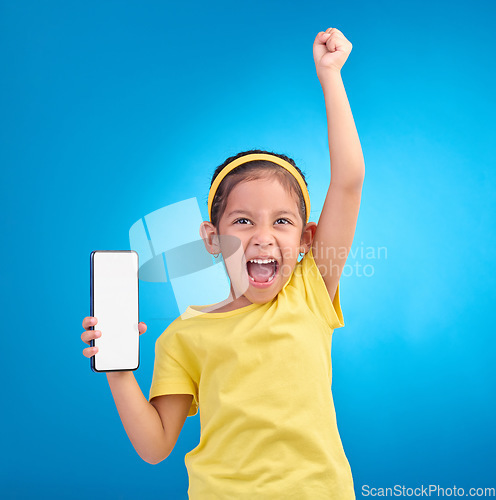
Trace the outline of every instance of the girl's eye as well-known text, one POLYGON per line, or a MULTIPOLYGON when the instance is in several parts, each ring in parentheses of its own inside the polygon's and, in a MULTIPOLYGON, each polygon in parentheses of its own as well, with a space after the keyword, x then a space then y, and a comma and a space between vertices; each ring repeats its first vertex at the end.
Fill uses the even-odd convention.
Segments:
POLYGON ((237 219, 234 223, 236 224, 238 223, 243 224, 251 222, 246 218, 241 218, 237 219))
POLYGON ((280 218, 276 220, 276 224, 277 223, 280 221, 282 221, 282 224, 290 224, 290 221, 288 219, 282 218, 280 218))

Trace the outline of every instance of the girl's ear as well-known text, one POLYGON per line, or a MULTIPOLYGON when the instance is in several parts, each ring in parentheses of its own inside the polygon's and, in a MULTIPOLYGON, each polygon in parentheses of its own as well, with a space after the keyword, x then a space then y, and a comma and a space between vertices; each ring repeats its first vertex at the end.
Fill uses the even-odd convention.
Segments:
POLYGON ((306 253, 310 250, 315 234, 317 227, 317 223, 313 222, 308 222, 305 227, 303 231, 300 244, 302 252, 306 253))
POLYGON ((204 242, 205 246, 207 250, 210 254, 217 254, 221 252, 219 244, 219 239, 215 227, 212 223, 208 221, 203 221, 200 226, 200 235, 204 242))

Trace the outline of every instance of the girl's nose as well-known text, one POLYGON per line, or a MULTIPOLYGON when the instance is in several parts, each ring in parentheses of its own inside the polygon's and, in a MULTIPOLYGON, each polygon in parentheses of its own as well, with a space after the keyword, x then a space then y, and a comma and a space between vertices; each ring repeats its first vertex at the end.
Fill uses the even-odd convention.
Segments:
POLYGON ((272 228, 260 226, 256 232, 253 236, 252 241, 255 245, 265 246, 274 244, 275 240, 272 232, 272 228))

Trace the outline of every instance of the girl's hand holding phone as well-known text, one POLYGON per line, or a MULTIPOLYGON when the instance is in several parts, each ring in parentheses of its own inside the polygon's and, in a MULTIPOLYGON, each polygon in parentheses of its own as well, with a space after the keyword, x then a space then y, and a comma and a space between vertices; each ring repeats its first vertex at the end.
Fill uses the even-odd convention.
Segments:
MULTIPOLYGON (((96 317, 89 316, 84 318, 82 325, 85 330, 81 335, 82 341, 91 346, 91 340, 101 337, 101 331, 97 330, 92 330, 91 327, 96 327, 98 321, 96 317)), ((83 355, 88 358, 90 358, 95 355, 98 351, 98 347, 88 347, 83 349, 83 355)), ((146 332, 148 326, 143 322, 139 322, 138 325, 139 333, 140 335, 146 332)))

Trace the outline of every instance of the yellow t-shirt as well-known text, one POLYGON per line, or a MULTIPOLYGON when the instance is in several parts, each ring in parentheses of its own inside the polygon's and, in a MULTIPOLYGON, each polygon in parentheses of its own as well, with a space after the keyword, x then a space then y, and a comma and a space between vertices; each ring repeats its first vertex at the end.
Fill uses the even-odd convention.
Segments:
POLYGON ((200 407, 201 436, 199 445, 186 455, 185 461, 189 477, 189 498, 196 500, 242 500, 246 499, 343 500, 355 498, 352 475, 338 432, 331 390, 331 341, 333 329, 344 326, 339 299, 339 286, 332 302, 329 297, 325 284, 310 250, 296 266, 291 277, 273 300, 265 304, 252 304, 236 310, 220 313, 201 313, 202 306, 191 306, 164 331, 157 341, 154 372, 149 398, 167 394, 191 394, 194 398, 188 416, 195 415, 200 407))

